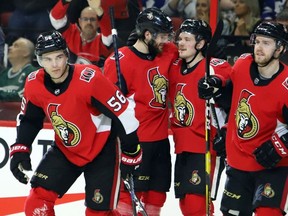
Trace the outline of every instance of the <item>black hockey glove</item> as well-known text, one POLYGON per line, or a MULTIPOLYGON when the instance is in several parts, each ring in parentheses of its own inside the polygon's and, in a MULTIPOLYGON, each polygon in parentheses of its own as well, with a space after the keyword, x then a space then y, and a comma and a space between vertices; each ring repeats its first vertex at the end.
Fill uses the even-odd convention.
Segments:
POLYGON ((10 149, 10 169, 14 176, 17 180, 24 184, 27 184, 29 180, 29 177, 23 172, 24 170, 29 171, 27 170, 32 170, 30 155, 30 150, 26 145, 20 144, 13 144, 10 149))
POLYGON ((121 163, 120 167, 122 178, 125 179, 132 174, 134 174, 135 170, 139 167, 139 165, 142 161, 142 149, 140 145, 138 143, 136 151, 133 153, 122 151, 121 158, 121 163))
POLYGON ((279 161, 283 158, 288 156, 288 133, 279 137, 275 132, 272 136, 271 140, 269 140, 264 143, 253 152, 258 163, 264 167, 268 169, 270 169, 276 166, 279 161))
POLYGON ((212 75, 207 78, 208 79, 204 78, 204 77, 199 80, 198 85, 198 94, 199 98, 203 99, 208 100, 214 97, 215 98, 216 98, 222 95, 221 94, 222 80, 218 77, 214 75, 212 75))
POLYGON ((217 154, 217 156, 220 156, 225 158, 226 156, 226 143, 225 145, 226 139, 226 135, 227 129, 225 126, 221 128, 220 133, 217 133, 213 140, 213 150, 215 150, 217 154))

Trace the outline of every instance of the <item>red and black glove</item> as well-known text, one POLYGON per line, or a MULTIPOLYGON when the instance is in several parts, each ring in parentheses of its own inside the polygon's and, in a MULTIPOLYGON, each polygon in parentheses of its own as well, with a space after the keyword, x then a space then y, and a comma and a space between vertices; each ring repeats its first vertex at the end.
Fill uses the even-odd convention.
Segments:
POLYGON ((138 143, 136 151, 132 153, 124 151, 122 151, 121 158, 121 163, 120 167, 122 178, 125 179, 132 174, 134 174, 135 171, 139 166, 142 161, 142 149, 140 145, 138 143))
POLYGON ((14 176, 17 180, 24 184, 27 184, 29 180, 29 177, 22 171, 26 170, 27 171, 32 170, 30 155, 30 150, 26 145, 22 144, 16 144, 18 143, 11 145, 10 150, 10 169, 14 176))
POLYGON ((270 137, 272 138, 264 143, 253 152, 258 163, 264 167, 268 169, 270 169, 276 166, 281 159, 288 156, 288 133, 283 135, 280 137, 275 133, 270 137))

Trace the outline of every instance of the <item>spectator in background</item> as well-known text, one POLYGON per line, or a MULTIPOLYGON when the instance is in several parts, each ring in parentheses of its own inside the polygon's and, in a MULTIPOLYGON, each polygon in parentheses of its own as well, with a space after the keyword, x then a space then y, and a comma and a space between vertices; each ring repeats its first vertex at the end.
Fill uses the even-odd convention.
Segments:
POLYGON ((208 0, 196 0, 196 14, 195 19, 199 19, 204 21, 208 23, 210 22, 210 1, 208 0))
MULTIPOLYGON (((276 20, 277 22, 283 24, 286 28, 287 30, 288 28, 288 9, 286 6, 278 15, 277 13, 276 20)), ((280 61, 287 65, 288 65, 288 54, 287 50, 283 53, 284 54, 280 56, 280 61)))
POLYGON ((284 9, 286 2, 286 0, 257 0, 259 1, 260 9, 261 19, 264 20, 275 20, 277 15, 278 14, 284 9))
POLYGON ((235 4, 236 0, 220 0, 220 17, 223 21, 224 25, 222 34, 225 35, 231 35, 233 31, 233 27, 235 22, 236 17, 235 10, 235 4))
POLYGON ((168 0, 142 0, 142 3, 143 9, 154 7, 160 8, 163 7, 168 0))
POLYGON ((180 17, 183 19, 196 17, 196 0, 170 0, 161 8, 168 16, 173 17, 180 17))
POLYGON ((249 36, 251 32, 252 32, 254 27, 260 20, 260 10, 258 1, 246 0, 236 0, 235 7, 235 13, 237 17, 236 20, 233 34, 236 36, 249 36))
MULTIPOLYGON (((135 25, 136 19, 142 8, 141 2, 138 0, 106 0, 101 2, 101 5, 104 11, 104 13, 109 14, 109 7, 112 6, 114 7, 114 12, 115 26, 117 30, 118 47, 121 47, 125 45, 129 36, 135 25)), ((88 6, 87 0, 73 0, 70 4, 68 8, 67 13, 68 20, 72 23, 77 23, 82 9, 88 6)))
POLYGON ((10 46, 13 42, 13 41, 20 37, 24 37, 30 39, 34 44, 40 32, 47 31, 53 29, 49 19, 49 12, 58 0, 47 0, 43 1, 35 0, 13 0, 14 5, 15 9, 9 19, 8 26, 7 37, 6 41, 10 46))
POLYGON ((3 67, 4 55, 5 40, 5 36, 2 30, 1 25, 0 28, 0 69, 1 71, 3 67))
POLYGON ((8 60, 12 66, 1 71, 0 74, 0 101, 21 101, 23 94, 23 90, 25 82, 26 76, 31 72, 37 69, 31 64, 34 56, 34 43, 29 40, 24 38, 20 38, 13 42, 13 44, 9 47, 8 54, 8 60))
POLYGON ((72 62, 87 63, 92 63, 102 68, 105 60, 112 51, 112 39, 110 22, 109 18, 109 14, 105 13, 104 12, 101 6, 101 0, 87 0, 89 6, 84 8, 81 12, 80 16, 78 19, 79 24, 73 24, 68 21, 66 13, 70 3, 73 0, 59 0, 55 7, 51 10, 50 17, 51 22, 55 29, 61 32, 66 41, 71 54, 72 62), (102 33, 98 32, 99 27, 102 33))
POLYGON ((162 8, 162 9, 167 15, 171 17, 175 31, 180 28, 180 24, 184 21, 183 20, 188 18, 195 19, 200 19, 206 21, 208 24, 210 21, 210 15, 209 17, 210 9, 210 1, 208 0, 169 0, 162 8))

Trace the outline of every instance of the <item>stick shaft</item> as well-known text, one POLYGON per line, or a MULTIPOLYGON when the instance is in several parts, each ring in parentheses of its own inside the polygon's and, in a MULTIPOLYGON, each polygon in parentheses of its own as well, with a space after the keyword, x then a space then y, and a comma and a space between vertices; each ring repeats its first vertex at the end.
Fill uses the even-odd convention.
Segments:
MULTIPOLYGON (((211 123, 211 118, 210 109, 212 112, 212 114, 215 119, 218 128, 219 126, 218 121, 214 104, 210 104, 210 100, 206 100, 205 113, 206 116, 205 121, 205 140, 206 144, 205 161, 205 167, 206 179, 205 177, 206 183, 205 187, 206 205, 206 215, 210 216, 211 196, 211 158, 210 145, 210 141, 211 127, 210 129, 211 123)), ((209 44, 206 55, 206 71, 205 75, 207 79, 210 75, 210 64, 211 58, 214 52, 216 51, 217 43, 221 35, 223 28, 223 22, 221 19, 218 23, 212 38, 209 44)))
POLYGON ((117 31, 115 27, 114 11, 114 7, 112 6, 110 6, 109 11, 111 26, 112 30, 112 34, 113 44, 114 54, 116 65, 117 76, 118 80, 117 84, 120 89, 122 90, 121 74, 120 65, 118 50, 117 39, 117 31))

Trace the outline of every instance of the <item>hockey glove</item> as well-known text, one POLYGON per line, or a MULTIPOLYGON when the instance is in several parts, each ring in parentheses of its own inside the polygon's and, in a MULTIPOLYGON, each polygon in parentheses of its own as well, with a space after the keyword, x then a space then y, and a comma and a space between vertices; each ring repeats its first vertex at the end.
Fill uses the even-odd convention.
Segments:
POLYGON ((269 140, 264 143, 253 152, 258 163, 264 167, 268 169, 270 169, 276 166, 279 161, 283 158, 288 156, 288 134, 286 134, 280 137, 275 133, 272 136, 271 140, 269 140))
POLYGON ((140 144, 137 145, 137 150, 133 153, 122 151, 121 158, 121 163, 120 167, 122 178, 125 179, 132 174, 134 174, 135 170, 139 167, 139 165, 142 161, 142 150, 140 144))
POLYGON ((29 180, 29 177, 23 172, 24 170, 29 171, 27 170, 32 170, 30 155, 30 150, 26 145, 20 144, 14 144, 11 146, 10 153, 10 169, 14 176, 17 180, 24 184, 27 184, 29 180))
POLYGON ((225 145, 226 139, 226 135, 227 129, 226 127, 222 127, 220 131, 220 133, 217 133, 213 140, 213 150, 215 150, 217 154, 217 156, 226 157, 226 143, 225 145))
POLYGON ((209 76, 211 77, 205 78, 201 78, 198 83, 198 94, 199 98, 203 99, 208 100, 214 97, 216 98, 220 96, 221 96, 221 94, 222 80, 218 77, 214 75, 209 76))

